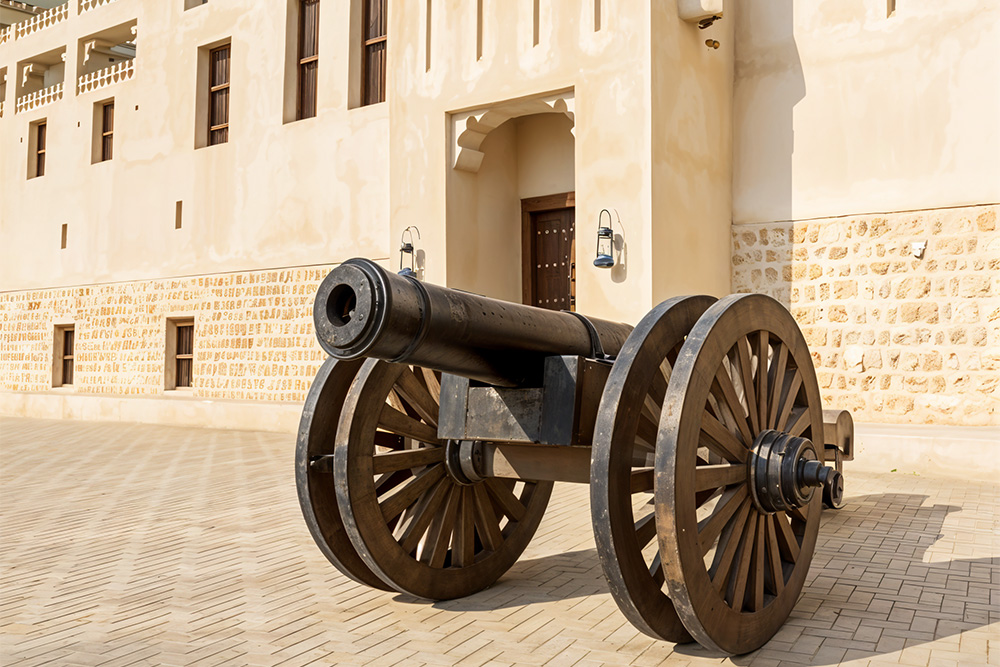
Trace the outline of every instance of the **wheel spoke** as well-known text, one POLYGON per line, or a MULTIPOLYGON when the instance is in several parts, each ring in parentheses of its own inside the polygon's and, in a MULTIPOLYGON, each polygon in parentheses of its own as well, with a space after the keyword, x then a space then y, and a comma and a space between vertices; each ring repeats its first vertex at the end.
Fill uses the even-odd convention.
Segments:
POLYGON ((499 527, 499 521, 496 516, 492 503, 489 498, 483 485, 479 484, 472 487, 475 500, 475 520, 478 532, 487 550, 496 551, 500 548, 503 540, 499 527))
POLYGON ((376 431, 374 435, 374 445, 391 449, 403 449, 405 445, 404 437, 393 433, 389 433, 385 431, 376 431))
POLYGON ((405 367, 397 380, 395 390, 406 400, 422 419, 436 429, 439 407, 425 387, 409 367, 405 367))
POLYGON ((734 561, 743 533, 745 524, 750 513, 752 502, 748 497, 741 504, 734 521, 728 524, 720 537, 719 546, 715 554, 712 565, 709 571, 713 585, 719 593, 724 593, 730 577, 734 561))
POLYGON ((746 523, 740 547, 740 554, 736 569, 736 575, 732 590, 732 596, 730 600, 730 606, 737 611, 742 611, 745 599, 746 589, 748 583, 757 524, 756 514, 752 514, 746 523))
POLYGON ((638 544, 640 550, 646 547, 654 538, 656 534, 655 512, 651 512, 635 523, 634 527, 638 544))
POLYGON ((788 521, 781 513, 772 515, 772 521, 775 525, 776 529, 776 536, 782 559, 794 563, 797 561, 799 550, 799 543, 788 521))
POLYGON ((741 404, 736 394, 732 379, 721 364, 717 371, 712 387, 712 391, 718 399, 719 392, 743 440, 743 446, 748 449, 754 442, 741 404))
POLYGON ((753 554, 752 559, 752 567, 750 576, 751 610, 758 611, 764 607, 765 552, 765 523, 766 517, 758 514, 753 554))
POLYGON ((663 403, 657 403, 653 397, 649 395, 646 395, 643 400, 642 409, 642 416, 648 421, 654 425, 658 423, 660 410, 663 403))
POLYGON ((776 362, 771 364, 768 380, 770 385, 771 393, 768 402, 769 413, 767 423, 769 428, 774 428, 777 420, 782 388, 784 385, 786 364, 788 359, 788 346, 780 342, 777 344, 776 357, 776 362))
POLYGON ((731 485, 745 480, 747 476, 746 464, 715 464, 695 467, 695 491, 702 491, 731 485))
POLYGON ((701 440, 718 455, 733 463, 745 463, 748 449, 742 443, 713 416, 705 412, 702 417, 701 432, 706 437, 701 440))
POLYGON ((495 478, 488 478, 485 481, 487 491, 497 500, 504 513, 513 521, 519 521, 523 518, 526 508, 510 489, 505 486, 495 478))
POLYGON ((426 491, 445 475, 444 464, 438 464, 425 469, 410 481, 396 490, 385 500, 379 504, 384 519, 387 523, 396 517, 405 509, 410 506, 426 491))
POLYGON ((808 519, 806 512, 801 508, 793 507, 786 511, 789 516, 798 521, 804 523, 806 523, 808 519))
POLYGON ((382 409, 379 419, 379 427, 396 434, 405 436, 422 442, 437 443, 437 433, 436 429, 409 416, 385 403, 382 409))
POLYGON ((642 411, 639 416, 636 437, 636 444, 651 450, 655 449, 655 445, 657 437, 658 424, 642 411))
POLYGON ((374 455, 373 460, 373 473, 378 474, 419 467, 438 462, 443 461, 444 447, 424 447, 423 448, 395 451, 374 455))
POLYGON ((661 557, 659 551, 657 551, 649 568, 650 574, 653 579, 655 587, 657 590, 661 589, 665 581, 665 575, 662 566, 661 557))
POLYGON ((786 389, 781 400, 782 407, 777 420, 775 428, 779 430, 783 430, 787 422, 793 408, 796 396, 803 380, 797 371, 788 371, 793 375, 790 380, 786 379, 786 389))
POLYGON ((458 508, 460 486, 450 484, 449 489, 443 511, 437 513, 434 518, 428 531, 426 540, 420 554, 421 561, 432 567, 439 568, 443 566, 448 552, 448 547, 458 508))
POLYGON ((770 566, 771 592, 776 596, 781 594, 784 586, 784 577, 781 559, 780 549, 778 543, 775 524, 770 518, 766 521, 768 561, 770 566))
POLYGON ((630 492, 633 494, 644 492, 649 493, 653 492, 654 476, 654 468, 650 467, 645 467, 641 468, 636 468, 631 471, 630 484, 630 492))
POLYGON ((412 555, 424 534, 444 502, 452 485, 446 478, 441 478, 432 489, 425 494, 426 500, 419 509, 410 519, 400 538, 399 542, 404 552, 412 555))
POLYGON ((453 564, 459 567, 467 567, 473 565, 475 549, 474 530, 474 517, 475 511, 473 493, 471 487, 462 487, 455 489, 461 492, 460 498, 458 518, 455 528, 455 533, 453 543, 453 564))
POLYGON ((789 419, 791 423, 784 431, 795 436, 801 436, 810 423, 809 414, 809 409, 804 408, 792 408, 789 419))
POLYGON ((756 376, 757 383, 756 392, 757 397, 759 422, 763 427, 767 422, 767 403, 768 361, 769 343, 767 331, 759 331, 757 339, 757 352, 758 364, 756 376))
POLYGON ((698 523, 698 538, 701 548, 702 555, 706 555, 712 547, 726 525, 746 498, 748 494, 746 485, 740 485, 725 492, 719 502, 713 514, 698 523))
POLYGON ((744 388, 748 412, 754 436, 762 430, 758 416, 756 396, 754 388, 754 380, 752 374, 752 369, 750 347, 749 341, 745 336, 738 340, 736 345, 739 369, 742 383, 744 388))
POLYGON ((405 481, 413 477, 409 469, 402 470, 384 474, 376 478, 374 482, 375 491, 377 495, 381 495, 392 490, 405 481))
POLYGON ((424 382, 435 403, 440 404, 440 382, 436 374, 432 369, 424 367, 420 367, 424 381, 424 382))

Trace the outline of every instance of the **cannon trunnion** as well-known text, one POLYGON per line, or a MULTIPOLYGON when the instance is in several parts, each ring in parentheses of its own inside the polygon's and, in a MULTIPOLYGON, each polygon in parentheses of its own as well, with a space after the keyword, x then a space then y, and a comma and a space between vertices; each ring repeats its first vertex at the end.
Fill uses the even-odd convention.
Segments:
POLYGON ((744 653, 762 646, 783 624, 801 592, 817 537, 821 506, 840 507, 843 501, 842 462, 853 457, 853 424, 847 412, 823 411, 811 357, 797 325, 783 305, 763 295, 675 297, 652 309, 636 327, 492 299, 391 274, 369 260, 353 259, 334 269, 319 287, 314 310, 317 335, 329 358, 319 370, 302 412, 296 456, 296 478, 303 515, 320 549, 343 574, 371 586, 431 599, 449 599, 474 593, 494 583, 518 558, 537 529, 555 481, 589 483, 596 547, 612 596, 631 623, 650 636, 675 642, 692 641, 729 653, 744 653))

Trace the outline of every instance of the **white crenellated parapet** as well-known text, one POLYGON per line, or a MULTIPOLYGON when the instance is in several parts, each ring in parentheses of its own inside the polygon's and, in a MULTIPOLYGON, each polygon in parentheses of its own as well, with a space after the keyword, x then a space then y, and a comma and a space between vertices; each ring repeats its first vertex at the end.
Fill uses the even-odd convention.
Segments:
POLYGON ((20 39, 39 30, 49 27, 64 20, 68 17, 69 2, 66 2, 38 14, 28 20, 17 23, 11 26, 14 30, 14 39, 20 39))
POLYGON ((571 90, 544 96, 503 102, 467 112, 452 114, 453 167, 462 171, 478 172, 484 156, 480 148, 487 135, 508 120, 522 116, 544 113, 562 113, 575 123, 575 106, 574 91, 571 90))
POLYGON ((109 67, 87 74, 81 75, 78 80, 78 94, 82 94, 103 88, 103 87, 131 79, 135 70, 135 59, 129 59, 117 63, 109 67))
POLYGON ((116 1, 114 0, 80 0, 80 13, 86 12, 101 6, 116 1))
POLYGON ((16 103, 15 113, 20 113, 32 110, 41 107, 63 97, 63 83, 59 83, 40 90, 17 98, 16 103))

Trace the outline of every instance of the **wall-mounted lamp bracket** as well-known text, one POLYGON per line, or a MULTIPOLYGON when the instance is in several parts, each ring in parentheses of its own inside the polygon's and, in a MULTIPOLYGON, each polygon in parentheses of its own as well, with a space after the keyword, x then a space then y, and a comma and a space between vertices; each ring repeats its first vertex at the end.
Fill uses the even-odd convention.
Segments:
POLYGON ((414 264, 414 260, 415 250, 413 242, 413 232, 415 231, 418 239, 420 239, 419 229, 415 226, 410 225, 401 232, 400 251, 400 267, 398 274, 403 276, 416 278, 417 275, 414 264), (403 255, 409 255, 409 267, 403 267, 403 255), (409 240, 405 239, 409 234, 409 240))

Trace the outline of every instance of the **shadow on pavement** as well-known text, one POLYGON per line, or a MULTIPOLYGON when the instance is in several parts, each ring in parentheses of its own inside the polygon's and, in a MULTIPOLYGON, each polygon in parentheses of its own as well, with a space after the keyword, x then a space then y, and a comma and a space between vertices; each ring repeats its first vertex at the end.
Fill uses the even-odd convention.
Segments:
MULTIPOLYGON (((887 493, 850 498, 844 511, 824 511, 823 521, 807 584, 795 609, 779 633, 759 651, 732 659, 738 665, 748 665, 758 657, 814 665, 835 664, 844 660, 871 658, 1000 622, 1000 557, 942 560, 943 553, 933 554, 934 562, 925 562, 925 554, 942 536, 942 527, 949 514, 962 511, 958 506, 942 505, 924 506, 926 495, 887 493)), ((609 593, 594 548, 520 561, 493 587, 464 599, 434 603, 435 608, 453 611, 486 611, 609 593)), ((694 643, 675 647, 678 653, 693 656, 718 657, 694 643)), ((418 602, 407 596, 396 596, 399 602, 418 602)))

